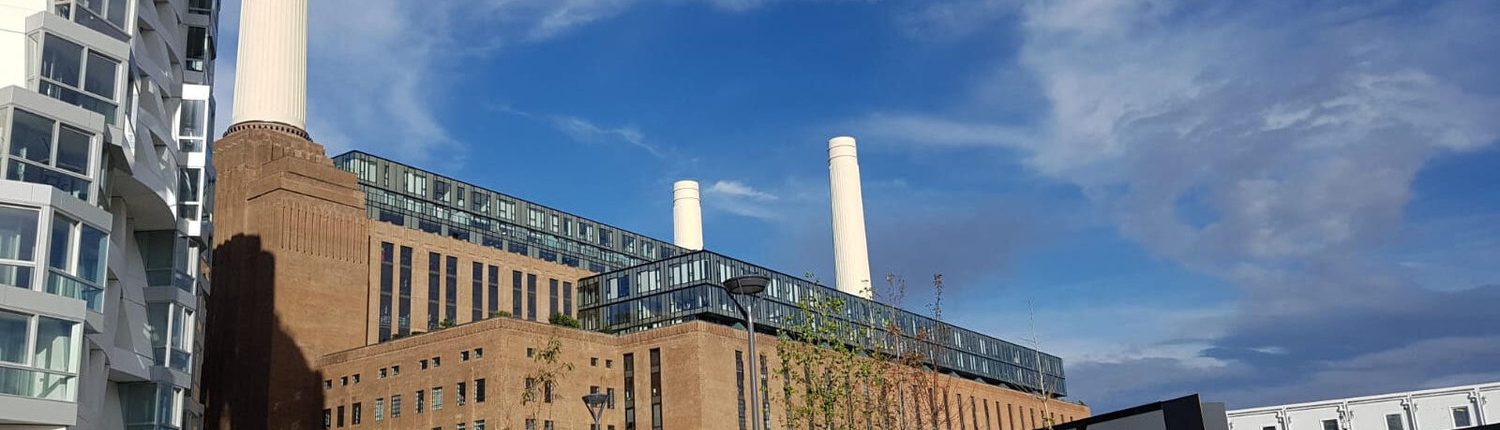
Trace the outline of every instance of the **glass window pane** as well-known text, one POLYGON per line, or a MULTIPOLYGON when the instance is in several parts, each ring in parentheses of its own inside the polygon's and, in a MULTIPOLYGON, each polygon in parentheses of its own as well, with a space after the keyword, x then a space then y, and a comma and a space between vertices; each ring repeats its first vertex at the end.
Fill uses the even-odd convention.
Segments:
POLYGON ((151 303, 147 305, 148 315, 148 325, 147 327, 151 343, 153 347, 161 347, 166 345, 168 326, 168 318, 170 314, 170 305, 166 303, 151 303))
POLYGON ((32 366, 48 370, 63 371, 74 371, 73 334, 75 322, 45 317, 40 317, 38 320, 34 359, 32 366))
POLYGON ((30 261, 34 261, 34 248, 36 243, 38 211, 34 210, 14 207, 0 206, 0 259, 4 259, 30 261))
POLYGON ((15 112, 10 138, 10 154, 19 157, 32 161, 45 164, 51 164, 51 146, 54 121, 47 118, 18 109, 15 112))
POLYGON ((66 126, 62 126, 59 130, 57 157, 56 165, 60 168, 84 175, 89 175, 89 160, 91 152, 91 135, 81 130, 66 126))
POLYGON ((79 248, 77 276, 97 284, 102 284, 105 273, 105 252, 107 244, 107 234, 100 230, 84 224, 82 228, 79 248))
POLYGON ((28 315, 0 310, 0 361, 21 364, 25 364, 26 344, 28 328, 28 315))
POLYGON ((200 138, 205 137, 204 114, 206 110, 206 101, 202 100, 183 100, 179 122, 179 133, 180 137, 194 138, 200 138))
MULTIPOLYGON (((107 17, 108 21, 119 27, 124 28, 126 19, 125 18, 127 7, 127 0, 107 0, 109 4, 107 12, 107 17)), ((99 3, 104 3, 106 0, 94 0, 99 3)))
POLYGON ((45 40, 42 56, 41 73, 46 78, 74 87, 79 85, 83 48, 79 45, 47 33, 45 40))
POLYGON ((113 101, 116 93, 116 76, 118 68, 118 62, 90 51, 84 85, 84 90, 113 101))
POLYGON ((49 266, 66 271, 70 268, 69 259, 71 252, 71 243, 72 231, 77 222, 61 216, 55 216, 52 225, 52 231, 49 245, 50 247, 49 266))

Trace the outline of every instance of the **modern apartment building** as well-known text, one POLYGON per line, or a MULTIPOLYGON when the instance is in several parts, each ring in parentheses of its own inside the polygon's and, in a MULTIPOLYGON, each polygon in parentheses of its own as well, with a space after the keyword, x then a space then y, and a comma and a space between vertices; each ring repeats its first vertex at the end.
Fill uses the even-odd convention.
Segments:
POLYGON ((0 0, 0 169, 0 425, 33 428, 198 428, 202 409, 195 400, 204 300, 210 289, 206 271, 212 227, 210 208, 213 171, 209 157, 217 3, 212 0, 0 0))
POLYGON ((1337 399, 1227 411, 1230 430, 1454 430, 1500 423, 1500 381, 1487 383, 1337 399))

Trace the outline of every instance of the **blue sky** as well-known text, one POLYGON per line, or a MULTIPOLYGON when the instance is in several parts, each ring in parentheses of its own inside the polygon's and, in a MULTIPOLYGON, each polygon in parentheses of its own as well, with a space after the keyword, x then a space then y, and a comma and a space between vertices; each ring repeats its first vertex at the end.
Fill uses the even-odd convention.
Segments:
MULTIPOLYGON (((411 162, 492 188, 670 240, 670 182, 688 177, 703 182, 707 247, 790 273, 832 277, 825 140, 843 134, 859 137, 873 271, 901 275, 913 288, 903 305, 920 309, 933 273, 945 274, 945 319, 1015 341, 1031 339, 1067 360, 1071 397, 1107 410, 1192 392, 1239 407, 1500 379, 1500 148, 1500 62, 1500 3, 1481 1, 1424 2, 1096 0, 1012 1, 988 0, 495 0, 473 1, 316 0, 311 5, 310 133, 332 153, 360 149, 411 162)), ((237 6, 227 3, 221 29, 219 127, 230 114, 237 6)))

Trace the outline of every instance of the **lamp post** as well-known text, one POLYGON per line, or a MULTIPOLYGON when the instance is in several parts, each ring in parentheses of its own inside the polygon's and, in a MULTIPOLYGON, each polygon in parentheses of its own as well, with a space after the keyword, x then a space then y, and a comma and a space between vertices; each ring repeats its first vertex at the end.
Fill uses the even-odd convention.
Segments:
POLYGON ((594 423, 593 430, 598 430, 601 416, 606 403, 608 400, 608 396, 597 392, 582 396, 582 400, 586 406, 592 417, 594 423))
POLYGON ((753 275, 746 275, 725 280, 722 286, 730 293, 730 297, 746 322, 747 341, 750 358, 749 366, 750 370, 751 424, 749 428, 753 430, 761 428, 759 415, 761 411, 758 403, 761 399, 758 393, 759 387, 759 379, 756 366, 758 358, 755 351, 755 338, 753 308, 742 305, 736 297, 742 295, 752 297, 764 291, 771 280, 767 276, 753 275))

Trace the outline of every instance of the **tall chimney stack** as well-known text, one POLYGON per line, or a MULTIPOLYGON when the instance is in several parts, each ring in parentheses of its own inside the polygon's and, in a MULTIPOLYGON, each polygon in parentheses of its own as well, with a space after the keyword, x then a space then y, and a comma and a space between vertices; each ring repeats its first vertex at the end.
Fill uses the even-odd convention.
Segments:
POLYGON ((696 180, 682 180, 674 183, 673 188, 674 245, 690 250, 703 250, 702 214, 701 210, 699 184, 696 180))
POLYGON ((828 149, 836 279, 836 288, 841 291, 869 299, 873 296, 870 274, 860 178, 855 139, 846 135, 830 139, 828 149))
POLYGON ((236 77, 233 108, 232 129, 244 128, 247 123, 274 123, 292 127, 305 138, 307 53, 307 12, 308 0, 244 0, 242 4, 236 77))

